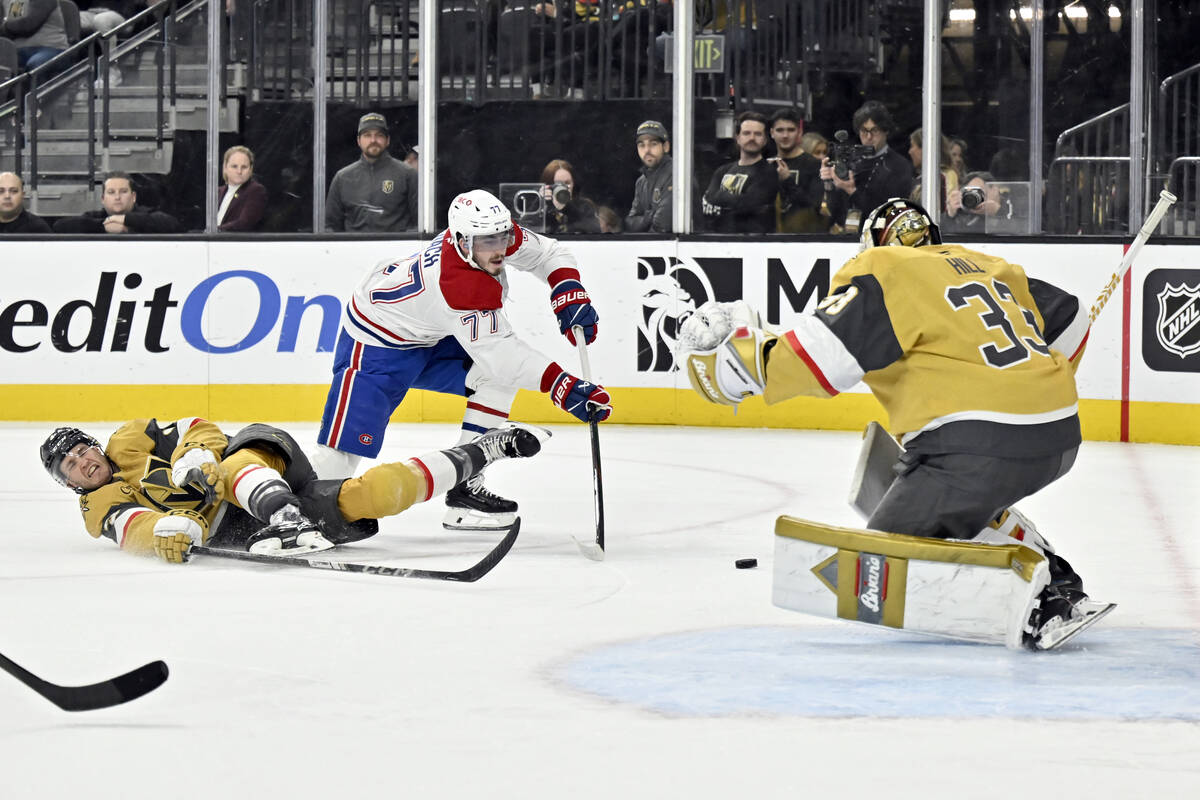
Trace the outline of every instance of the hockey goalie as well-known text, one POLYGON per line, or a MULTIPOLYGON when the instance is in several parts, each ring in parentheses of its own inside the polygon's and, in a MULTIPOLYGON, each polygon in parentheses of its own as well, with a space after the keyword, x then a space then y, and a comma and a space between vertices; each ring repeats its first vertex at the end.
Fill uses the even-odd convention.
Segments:
POLYGON ((1081 442, 1074 374, 1086 343, 1090 319, 1078 299, 995 256, 942 242, 938 228, 921 206, 895 197, 872 212, 864 223, 861 250, 834 275, 829 294, 790 331, 771 331, 745 302, 703 304, 682 326, 680 348, 693 389, 712 403, 735 405, 758 394, 770 405, 797 396, 832 397, 864 381, 887 413, 894 438, 869 436, 854 494, 868 530, 852 530, 782 516, 777 523, 774 602, 795 610, 935 634, 1041 650, 1055 648, 1099 620, 1115 606, 1090 600, 1079 575, 1012 506, 1068 472, 1081 442))

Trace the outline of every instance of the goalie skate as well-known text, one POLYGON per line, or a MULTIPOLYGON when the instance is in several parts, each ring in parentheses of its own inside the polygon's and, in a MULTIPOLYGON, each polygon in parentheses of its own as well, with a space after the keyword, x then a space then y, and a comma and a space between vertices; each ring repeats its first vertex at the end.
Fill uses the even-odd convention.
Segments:
POLYGON ((446 495, 447 512, 443 520, 443 527, 449 530, 466 530, 483 531, 509 528, 515 521, 518 509, 517 503, 494 494, 483 485, 482 475, 478 474, 451 489, 446 495))
POLYGON ((1055 615, 1041 625, 1036 634, 1032 635, 1028 645, 1032 649, 1040 651, 1056 649, 1096 623, 1117 607, 1115 603, 1104 603, 1085 598, 1074 604, 1070 619, 1066 620, 1060 615, 1055 615))
POLYGON ((292 556, 327 550, 335 545, 325 538, 315 524, 303 518, 297 521, 280 522, 266 526, 250 536, 247 542, 247 551, 258 555, 279 556, 292 556))

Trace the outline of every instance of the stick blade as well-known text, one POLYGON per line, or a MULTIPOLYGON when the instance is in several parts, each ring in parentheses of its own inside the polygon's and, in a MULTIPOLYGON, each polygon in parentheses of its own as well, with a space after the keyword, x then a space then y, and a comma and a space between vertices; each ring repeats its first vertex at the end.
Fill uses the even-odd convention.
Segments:
POLYGON ((119 705, 138 698, 156 689, 168 679, 169 671, 165 662, 159 660, 144 665, 136 669, 112 679, 91 685, 74 687, 57 687, 46 692, 45 696, 62 710, 73 712, 93 710, 119 705))
POLYGON ((576 544, 580 552, 589 559, 595 561, 605 561, 605 550, 600 546, 593 542, 585 542, 573 537, 576 544))

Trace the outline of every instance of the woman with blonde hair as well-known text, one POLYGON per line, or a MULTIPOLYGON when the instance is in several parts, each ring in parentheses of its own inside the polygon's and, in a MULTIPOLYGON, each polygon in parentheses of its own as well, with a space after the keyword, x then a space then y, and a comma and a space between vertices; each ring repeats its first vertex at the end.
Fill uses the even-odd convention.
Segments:
POLYGON ((237 145, 226 150, 223 159, 223 176, 226 183, 219 188, 217 218, 218 230, 224 232, 257 231, 264 217, 268 196, 266 188, 253 177, 254 156, 251 150, 245 146, 237 145))

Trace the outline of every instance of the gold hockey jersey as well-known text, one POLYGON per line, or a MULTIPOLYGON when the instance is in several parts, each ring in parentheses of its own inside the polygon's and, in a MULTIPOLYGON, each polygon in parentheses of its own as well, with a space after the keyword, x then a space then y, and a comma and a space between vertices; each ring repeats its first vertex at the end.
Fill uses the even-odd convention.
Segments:
POLYGON ((1089 319, 1074 296, 1041 281, 1029 279, 1018 265, 957 245, 930 245, 918 248, 882 247, 869 249, 847 262, 832 279, 830 294, 792 330, 784 334, 770 352, 764 396, 769 404, 802 394, 829 398, 864 381, 890 416, 890 429, 906 443, 920 434, 960 420, 1026 426, 1074 420, 1078 408, 1074 372, 1089 329, 1089 319))
POLYGON ((123 424, 110 438, 104 451, 114 466, 114 481, 79 497, 86 529, 91 536, 109 538, 128 551, 153 555, 153 525, 170 511, 179 510, 194 512, 198 521, 207 529, 206 523, 212 523, 219 503, 206 508, 204 494, 195 488, 180 489, 171 482, 171 464, 184 450, 200 444, 212 450, 220 460, 229 441, 215 424, 198 418, 186 418, 164 425, 153 419, 140 419, 123 424))

